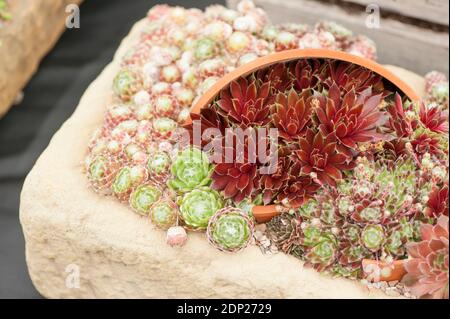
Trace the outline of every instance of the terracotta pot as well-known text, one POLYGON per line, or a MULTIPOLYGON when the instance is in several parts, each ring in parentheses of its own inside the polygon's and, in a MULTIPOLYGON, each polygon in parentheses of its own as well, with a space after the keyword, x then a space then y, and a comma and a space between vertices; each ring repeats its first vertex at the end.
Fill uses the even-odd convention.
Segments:
POLYGON ((371 282, 388 281, 400 281, 406 273, 406 270, 404 266, 404 260, 399 260, 389 264, 381 262, 376 260, 364 259, 362 263, 363 271, 366 279, 371 282))
POLYGON ((253 215, 258 223, 263 223, 268 222, 279 213, 279 210, 277 209, 277 205, 268 205, 266 206, 254 206, 252 210, 253 215))
MULTIPOLYGON (((199 114, 201 109, 209 105, 223 89, 228 87, 231 82, 237 78, 244 77, 260 69, 282 62, 287 62, 304 58, 321 58, 338 60, 348 62, 362 66, 382 76, 384 79, 392 84, 412 101, 416 101, 420 100, 419 95, 407 84, 394 74, 376 62, 360 57, 343 52, 320 49, 312 49, 298 50, 293 50, 283 51, 259 58, 245 65, 238 68, 222 77, 216 84, 202 96, 190 111, 195 114, 199 114)), ((276 205, 269 206, 263 206, 255 207, 253 211, 255 219, 259 222, 266 222, 281 212, 276 209, 276 205)))

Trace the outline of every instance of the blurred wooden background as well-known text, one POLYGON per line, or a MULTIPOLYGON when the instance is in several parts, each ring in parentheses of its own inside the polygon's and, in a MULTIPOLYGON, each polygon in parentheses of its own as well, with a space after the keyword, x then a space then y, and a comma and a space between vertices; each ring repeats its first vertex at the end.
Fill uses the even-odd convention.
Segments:
MULTIPOLYGON (((432 70, 438 70, 448 75, 449 71, 449 0, 253 0, 257 5, 265 9, 274 23, 282 23, 289 22, 304 23, 312 25, 321 20, 329 20, 342 24, 356 33, 365 34, 371 38, 377 43, 379 63, 392 64, 403 67, 422 75, 432 70), (378 6, 380 14, 380 28, 370 28, 366 26, 366 21, 374 5, 378 6)), ((235 8, 239 0, 228 0, 228 6, 235 8)))

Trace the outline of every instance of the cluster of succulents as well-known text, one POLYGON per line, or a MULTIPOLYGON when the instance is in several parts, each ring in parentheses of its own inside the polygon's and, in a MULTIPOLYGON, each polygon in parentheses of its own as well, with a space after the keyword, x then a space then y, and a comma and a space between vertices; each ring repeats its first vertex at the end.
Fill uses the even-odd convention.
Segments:
POLYGON ((429 103, 435 103, 441 105, 445 109, 449 109, 449 82, 447 78, 444 74, 437 71, 432 71, 425 75, 426 85, 425 84, 426 95, 425 100, 429 103))
POLYGON ((447 207, 437 216, 425 213, 430 205, 430 195, 435 187, 442 187, 448 179, 448 170, 437 162, 432 165, 424 165, 420 170, 416 170, 414 160, 401 158, 394 162, 386 164, 367 160, 367 158, 358 158, 357 166, 351 175, 338 183, 336 188, 325 188, 296 212, 282 216, 269 223, 269 231, 276 239, 281 250, 294 254, 316 269, 345 277, 360 278, 363 274, 362 263, 363 259, 379 260, 388 264, 407 257, 406 243, 420 240, 419 228, 422 222, 429 223, 448 213, 448 200, 443 198, 440 204, 447 207), (279 236, 281 225, 290 225, 288 229, 282 228, 283 237, 279 236), (292 228, 293 223, 298 226, 292 228))
MULTIPOLYGON (((93 134, 85 163, 87 176, 94 190, 101 194, 113 196, 130 206, 138 214, 148 216, 156 226, 164 229, 182 226, 190 229, 205 230, 211 217, 226 204, 222 195, 208 188, 219 171, 211 164, 203 152, 196 149, 181 150, 175 131, 190 118, 190 108, 204 92, 226 73, 261 56, 277 51, 294 48, 331 48, 350 52, 374 59, 376 50, 372 42, 338 25, 330 23, 320 23, 313 28, 296 24, 274 25, 269 23, 266 13, 248 0, 242 0, 235 11, 219 5, 210 6, 204 11, 157 5, 148 12, 146 24, 137 42, 123 57, 121 66, 112 83, 114 98, 112 105, 107 108, 103 125, 93 134)), ((245 183, 248 177, 246 195, 251 195, 253 188, 250 184, 251 175, 243 175, 239 183, 245 183)), ((246 212, 250 211, 251 196, 236 196, 237 202, 247 203, 246 212)), ((307 77, 305 70, 293 70, 307 77)), ((1 8, 6 8, 6 1, 0 1, 1 8)), ((257 115, 265 118, 269 113, 257 115)), ((268 185, 272 182, 266 179, 268 185)))
MULTIPOLYGON (((388 118, 377 130, 383 137, 376 142, 358 141, 353 150, 358 152, 354 169, 341 174, 345 177, 339 180, 335 187, 330 183, 320 188, 312 198, 300 207, 274 218, 268 225, 268 234, 280 250, 304 260, 306 264, 319 270, 335 275, 353 278, 367 277, 363 266, 366 260, 377 260, 390 267, 396 261, 405 260, 407 273, 403 281, 411 287, 411 292, 417 297, 448 298, 448 222, 449 204, 448 181, 448 100, 429 95, 421 103, 411 103, 396 93, 391 100, 385 99, 382 104, 388 118)), ((326 115, 332 114, 332 107, 328 107, 326 115)), ((309 149, 305 142, 301 149, 309 149)), ((438 83, 443 84, 442 75, 438 83)), ((380 280, 379 276, 370 279, 380 280)))
MULTIPOLYGON (((382 96, 390 94, 385 90, 380 76, 364 68, 346 62, 324 59, 301 59, 296 61, 281 64, 260 70, 244 78, 231 82, 208 107, 201 110, 199 115, 187 127, 193 131, 196 121, 200 121, 202 130, 215 128, 222 132, 230 132, 229 128, 237 128, 255 130, 262 128, 276 128, 279 136, 277 142, 278 172, 269 175, 261 172, 268 165, 257 156, 270 152, 269 148, 255 151, 250 145, 256 142, 252 134, 246 139, 238 139, 237 143, 243 143, 245 160, 232 162, 222 161, 216 163, 212 177, 212 188, 222 192, 225 198, 240 202, 247 198, 253 199, 262 193, 264 205, 275 203, 293 207, 297 207, 313 196, 318 189, 325 185, 336 186, 337 181, 341 180, 344 172, 353 168, 361 144, 388 140, 382 129, 388 121, 388 114, 383 104, 390 105, 390 101, 382 96), (247 151, 258 153, 251 157, 247 151)), ((214 139, 223 139, 217 143, 224 146, 228 136, 225 134, 214 139)), ((269 142, 257 147, 269 147, 269 142)))
POLYGON ((429 103, 426 101, 418 103, 412 103, 408 101, 403 101, 401 97, 397 94, 394 99, 394 103, 390 104, 387 109, 390 115, 389 124, 387 130, 396 136, 384 144, 383 148, 384 156, 390 156, 397 157, 408 153, 415 158, 418 162, 428 153, 440 159, 444 162, 448 160, 448 131, 449 127, 448 120, 448 109, 445 109, 445 104, 429 103))

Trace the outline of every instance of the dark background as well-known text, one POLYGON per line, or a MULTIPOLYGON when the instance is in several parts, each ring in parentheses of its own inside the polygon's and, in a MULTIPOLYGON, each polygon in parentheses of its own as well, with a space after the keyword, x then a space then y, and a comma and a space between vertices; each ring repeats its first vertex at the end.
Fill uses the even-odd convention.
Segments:
POLYGON ((86 0, 81 6, 81 28, 67 30, 51 53, 43 61, 39 70, 24 90, 25 96, 21 104, 12 108, 8 114, 0 121, 0 298, 40 298, 39 293, 34 289, 27 271, 24 252, 24 240, 19 221, 19 198, 24 179, 38 157, 48 144, 52 136, 73 112, 81 96, 88 86, 111 60, 122 38, 126 36, 134 23, 145 16, 148 10, 154 5, 160 3, 202 8, 212 3, 224 3, 224 0, 193 0, 163 1, 141 0, 86 0))

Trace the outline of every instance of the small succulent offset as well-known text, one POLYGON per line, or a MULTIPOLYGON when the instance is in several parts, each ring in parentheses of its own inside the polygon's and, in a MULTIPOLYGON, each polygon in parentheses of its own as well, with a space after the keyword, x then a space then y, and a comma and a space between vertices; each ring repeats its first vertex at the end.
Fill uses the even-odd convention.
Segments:
POLYGON ((134 188, 146 181, 148 177, 148 173, 145 167, 141 166, 134 166, 130 167, 126 166, 120 170, 117 174, 113 183, 111 187, 114 194, 120 201, 128 201, 132 192, 133 192, 134 188))
POLYGON ((162 229, 166 230, 175 225, 177 221, 178 213, 178 209, 175 203, 171 201, 171 200, 167 198, 163 198, 163 199, 157 202, 151 206, 150 211, 150 216, 152 221, 154 225, 162 229))
POLYGON ((137 70, 129 69, 122 69, 116 76, 113 83, 113 87, 114 93, 124 101, 129 101, 133 95, 140 91, 143 87, 144 83, 141 74, 137 70))
POLYGON ((207 230, 208 239, 211 245, 222 251, 235 252, 242 250, 249 244, 252 238, 254 225, 252 219, 244 212, 241 209, 232 207, 226 207, 216 212, 214 216, 210 219, 207 230))
POLYGON ((151 132, 152 136, 156 139, 170 139, 177 128, 178 127, 177 122, 170 118, 164 117, 160 117, 162 118, 157 118, 152 121, 152 125, 151 132))
POLYGON ((173 177, 172 179, 168 181, 168 186, 175 191, 183 193, 191 191, 198 187, 210 185, 209 184, 211 180, 210 178, 213 168, 209 161, 208 156, 203 152, 196 148, 189 148, 181 151, 173 163, 171 169, 173 177))
POLYGON ((178 204, 180 208, 180 216, 188 228, 195 230, 205 230, 211 217, 220 209, 223 208, 224 202, 218 192, 206 187, 200 187, 185 194, 179 199, 178 204))
POLYGON ((166 239, 167 244, 173 247, 179 247, 185 245, 188 239, 186 231, 183 227, 179 226, 175 226, 171 227, 167 230, 166 239))
POLYGON ((421 237, 421 241, 407 244, 408 253, 410 258, 406 261, 405 266, 407 273, 403 280, 411 288, 411 292, 416 296, 420 298, 449 299, 449 220, 448 216, 442 215, 434 226, 430 224, 423 223, 420 227, 421 237))
POLYGON ((105 155, 97 155, 92 161, 89 166, 88 171, 88 177, 91 184, 94 189, 99 192, 108 192, 111 185, 112 184, 117 173, 120 168, 120 163, 109 157, 105 155))
POLYGON ((162 194, 161 190, 155 185, 149 184, 141 185, 135 189, 132 193, 130 197, 130 206, 138 213, 142 215, 148 215, 153 204, 161 198, 162 194))
POLYGON ((149 174, 150 178, 156 182, 163 183, 167 180, 170 175, 171 160, 170 155, 166 152, 162 151, 158 151, 150 155, 147 163, 147 167, 149 174))
POLYGON ((442 105, 443 109, 449 109, 449 82, 445 74, 435 71, 433 71, 428 73, 425 77, 426 84, 425 82, 426 95, 425 100, 429 103, 436 103, 442 105))

